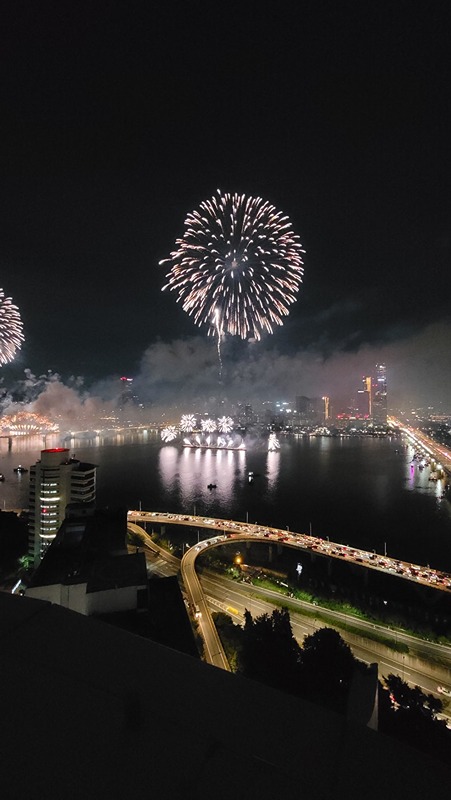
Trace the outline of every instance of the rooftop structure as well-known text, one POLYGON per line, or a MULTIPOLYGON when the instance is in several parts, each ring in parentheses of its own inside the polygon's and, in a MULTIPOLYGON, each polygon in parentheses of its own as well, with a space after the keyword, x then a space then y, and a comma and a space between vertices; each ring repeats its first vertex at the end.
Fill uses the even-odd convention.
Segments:
POLYGON ((68 514, 54 540, 39 565, 26 592, 27 596, 46 600, 87 615, 147 608, 147 576, 145 558, 142 553, 128 554, 126 546, 126 511, 93 510, 89 513, 81 506, 69 506, 68 514))
POLYGON ((33 797, 54 800, 130 798, 155 797, 159 800, 247 798, 297 800, 374 800, 399 798, 443 800, 449 796, 450 769, 434 759, 353 721, 323 708, 205 664, 194 658, 99 621, 32 598, 0 594, 0 639, 2 647, 2 675, 0 701, 4 719, 8 721, 2 745, 2 798, 33 797))

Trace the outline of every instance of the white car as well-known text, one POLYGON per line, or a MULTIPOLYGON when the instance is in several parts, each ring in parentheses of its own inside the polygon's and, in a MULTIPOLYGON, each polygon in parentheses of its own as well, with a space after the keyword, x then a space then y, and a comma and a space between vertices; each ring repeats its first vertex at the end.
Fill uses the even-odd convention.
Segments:
POLYGON ((451 690, 443 686, 438 685, 437 690, 440 693, 445 695, 446 696, 451 697, 451 690))

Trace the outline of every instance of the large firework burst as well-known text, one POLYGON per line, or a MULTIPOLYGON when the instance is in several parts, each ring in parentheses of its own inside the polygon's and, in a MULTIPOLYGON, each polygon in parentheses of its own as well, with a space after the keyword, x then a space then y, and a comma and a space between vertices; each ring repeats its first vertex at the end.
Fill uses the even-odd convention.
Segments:
POLYGON ((223 194, 219 192, 186 216, 184 237, 176 240, 176 249, 161 264, 169 265, 168 282, 163 288, 178 292, 177 300, 198 326, 207 325, 209 335, 218 335, 218 342, 225 333, 259 340, 263 332, 272 333, 274 325, 282 325, 290 305, 295 302, 303 274, 302 247, 298 237, 293 231, 290 220, 267 201, 238 194, 223 194))
POLYGON ((3 289, 0 289, 0 364, 4 364, 8 363, 14 359, 24 340, 24 336, 22 330, 22 322, 18 308, 13 304, 11 297, 5 297, 3 289))

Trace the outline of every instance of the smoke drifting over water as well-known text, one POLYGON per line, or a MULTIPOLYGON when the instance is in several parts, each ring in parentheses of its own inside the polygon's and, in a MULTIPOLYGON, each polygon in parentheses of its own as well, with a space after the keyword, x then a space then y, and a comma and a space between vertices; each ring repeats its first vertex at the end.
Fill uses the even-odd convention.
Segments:
POLYGON ((25 369, 25 377, 12 387, 3 387, 1 410, 4 415, 21 410, 34 411, 60 422, 60 429, 99 427, 108 427, 108 420, 126 409, 126 419, 136 422, 157 421, 173 412, 178 414, 241 402, 251 403, 258 407, 262 400, 294 400, 297 395, 316 397, 326 394, 332 397, 351 397, 359 387, 362 376, 373 372, 376 362, 387 363, 389 394, 389 406, 409 408, 428 405, 449 410, 451 402, 451 327, 448 323, 437 323, 415 335, 378 348, 366 346, 354 353, 340 352, 326 359, 313 350, 282 354, 264 344, 245 344, 239 349, 225 342, 223 348, 224 368, 222 382, 218 378, 218 367, 215 343, 202 337, 154 343, 145 351, 139 371, 127 396, 118 375, 86 388, 82 378, 71 378, 65 381, 55 372, 37 376, 25 369))

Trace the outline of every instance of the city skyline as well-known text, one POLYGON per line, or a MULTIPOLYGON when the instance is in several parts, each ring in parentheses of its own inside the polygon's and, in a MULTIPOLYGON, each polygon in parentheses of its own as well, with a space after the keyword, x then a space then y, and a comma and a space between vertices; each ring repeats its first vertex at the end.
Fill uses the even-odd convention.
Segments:
POLYGON ((450 132, 448 35, 449 10, 441 3, 432 14, 426 9, 357 9, 354 4, 315 4, 276 15, 268 2, 224 16, 212 7, 150 9, 138 3, 132 14, 114 3, 107 15, 91 5, 60 18, 47 3, 22 15, 10 8, 4 34, 5 82, 3 209, 0 253, 4 291, 20 307, 26 341, 14 362, 1 370, 2 387, 9 390, 28 368, 37 377, 49 370, 62 376, 61 402, 75 386, 75 398, 111 398, 118 374, 132 374, 146 402, 167 407, 183 390, 189 398, 229 394, 251 400, 269 386, 286 393, 319 396, 344 391, 379 361, 389 364, 391 395, 398 406, 443 404, 451 394, 451 329, 447 269, 450 254, 448 145, 450 132), (183 232, 184 217, 219 188, 266 199, 289 217, 306 250, 303 283, 283 325, 258 343, 242 342, 229 335, 222 343, 224 373, 220 381, 215 340, 201 334, 170 292, 162 293, 167 271, 160 265, 183 232))
MULTIPOLYGON (((31 427, 43 419, 49 430, 52 424, 59 424, 61 429, 83 429, 83 425, 103 428, 126 422, 133 424, 151 423, 172 424, 184 414, 192 414, 220 416, 224 413, 236 413, 236 409, 247 404, 262 411, 265 405, 275 408, 279 402, 296 407, 296 398, 328 399, 331 417, 344 416, 373 419, 373 410, 369 413, 369 399, 364 400, 362 386, 371 380, 373 405, 377 364, 367 365, 359 373, 341 368, 329 374, 326 382, 323 368, 317 366, 310 374, 320 376, 319 382, 307 381, 305 375, 293 373, 293 363, 286 358, 272 362, 269 358, 257 369, 255 363, 245 382, 237 371, 232 379, 216 385, 217 354, 208 351, 210 343, 201 341, 201 347, 209 372, 192 362, 195 357, 187 342, 182 343, 181 349, 170 353, 169 364, 164 356, 154 366, 152 381, 147 384, 142 375, 108 379, 90 390, 79 380, 64 382, 59 375, 51 373, 35 376, 28 370, 24 379, 9 387, 4 384, 0 402, 5 431, 31 427)), ((389 387, 384 403, 388 412, 418 412, 422 418, 432 413, 451 416, 451 404, 429 396, 426 385, 424 398, 414 392, 411 396, 400 396, 394 367, 389 363, 385 367, 389 387)), ((415 370, 412 374, 412 385, 418 380, 415 370)))

